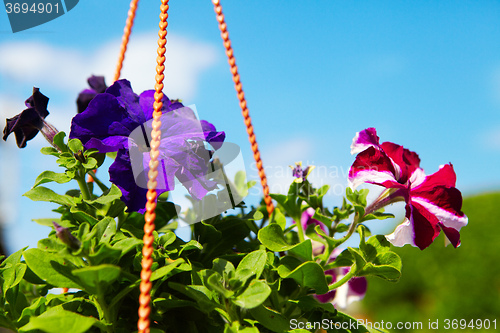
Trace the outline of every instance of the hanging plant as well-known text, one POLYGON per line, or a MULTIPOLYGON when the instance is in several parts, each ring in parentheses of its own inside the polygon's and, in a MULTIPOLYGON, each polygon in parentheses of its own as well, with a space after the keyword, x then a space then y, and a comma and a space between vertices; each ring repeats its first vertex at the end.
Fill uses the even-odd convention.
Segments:
POLYGON ((6 121, 3 140, 13 134, 20 149, 41 132, 51 145, 40 150, 59 164, 60 172, 45 171, 36 178, 33 188, 23 195, 33 200, 56 204, 59 218, 36 220, 53 228, 48 237, 40 240, 37 248, 19 250, 1 262, 0 326, 19 332, 133 332, 137 326, 140 332, 352 332, 379 331, 342 312, 349 303, 362 299, 369 288, 367 277, 373 276, 395 282, 401 277, 402 260, 390 247, 408 244, 425 250, 442 231, 453 247, 460 246, 460 229, 467 224, 467 218, 461 210, 462 196, 455 186, 456 176, 451 164, 443 165, 433 174, 425 175, 416 153, 392 142, 380 143, 376 130, 370 127, 355 134, 350 151, 357 156, 349 171, 349 186, 341 207, 326 207, 323 200, 329 186, 317 188, 307 179, 314 166, 292 166, 294 177, 287 194, 270 194, 219 1, 214 0, 215 9, 265 196, 259 206, 247 207, 243 200, 253 183, 247 181, 243 171, 230 176, 223 153, 228 145, 225 134, 208 121, 197 119, 192 109, 162 93, 168 4, 162 1, 156 89, 135 94, 132 83, 119 77, 137 1, 132 3, 115 80, 108 88, 103 77, 90 77, 89 88, 80 93, 68 138, 47 121, 49 99, 37 87, 26 101, 26 109, 6 121), (371 235, 369 227, 373 220, 392 218, 383 209, 396 202, 405 202, 405 220, 390 235, 371 235), (372 202, 367 202, 368 189, 356 190, 361 183, 383 187, 382 193, 372 202), (179 222, 191 223, 191 240, 180 239, 175 232, 179 222), (45 185, 53 182, 74 184, 76 188, 61 195, 45 185), (181 208, 172 195, 183 188, 192 206, 181 208), (344 243, 356 233, 360 240, 359 247, 345 247, 344 243), (52 291, 63 287, 60 295, 52 291))

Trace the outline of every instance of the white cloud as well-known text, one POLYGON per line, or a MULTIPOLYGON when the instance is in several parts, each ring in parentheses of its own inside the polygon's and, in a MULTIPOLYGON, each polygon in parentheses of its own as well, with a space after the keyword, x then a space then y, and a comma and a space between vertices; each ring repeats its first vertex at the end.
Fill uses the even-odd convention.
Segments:
MULTIPOLYGON (((0 201, 1 223, 10 223, 14 221, 17 216, 16 212, 18 208, 15 188, 17 189, 20 182, 19 166, 20 162, 17 146, 15 145, 4 144, 3 139, 0 142, 0 174, 2 175, 2 179, 0 182, 0 201)), ((4 95, 0 95, 0 120, 2 123, 6 117, 11 117, 9 110, 13 109, 16 106, 13 100, 4 95)), ((15 143, 14 137, 8 140, 13 140, 15 143)))
POLYGON ((500 151, 500 126, 485 132, 483 135, 482 142, 482 146, 489 150, 495 150, 500 151))
MULTIPOLYGON (((269 149, 265 149, 261 150, 263 162, 271 193, 287 193, 289 187, 294 178, 292 174, 292 169, 288 166, 293 166, 295 162, 302 161, 303 168, 313 164, 316 168, 311 173, 308 178, 313 185, 318 188, 324 185, 330 185, 330 194, 337 196, 345 194, 346 179, 348 170, 344 170, 341 166, 333 165, 326 165, 313 161, 316 154, 314 142, 307 139, 293 139, 277 143, 269 149)), ((255 179, 259 179, 255 162, 250 166, 250 178, 255 179)))
MULTIPOLYGON (((30 80, 30 85, 49 86, 65 91, 78 91, 85 87, 86 78, 91 74, 104 75, 109 85, 113 78, 121 41, 114 40, 92 51, 84 52, 63 47, 58 47, 36 41, 10 42, 0 44, 0 73, 8 79, 20 82, 30 80)), ((169 34, 167 45, 165 77, 165 92, 174 98, 189 99, 195 96, 199 75, 205 70, 212 66, 217 60, 217 53, 215 47, 209 44, 188 39, 180 36, 169 34)), ((132 35, 125 58, 121 77, 130 80, 136 92, 154 88, 156 59, 157 40, 156 33, 132 35)))

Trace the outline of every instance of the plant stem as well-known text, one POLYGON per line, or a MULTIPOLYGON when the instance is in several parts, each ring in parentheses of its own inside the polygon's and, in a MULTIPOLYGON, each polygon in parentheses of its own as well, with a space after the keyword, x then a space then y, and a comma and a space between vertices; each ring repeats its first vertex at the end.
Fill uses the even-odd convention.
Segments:
POLYGON ((340 239, 338 244, 337 245, 336 243, 337 247, 346 241, 351 237, 355 230, 359 220, 359 216, 356 214, 355 213, 354 219, 348 230, 347 234, 342 238, 340 239))
POLYGON ((89 189, 85 180, 85 173, 80 173, 79 171, 77 177, 75 177, 79 185, 83 199, 86 200, 91 200, 91 195, 89 189))
POLYGON ((357 270, 352 267, 351 266, 351 270, 340 280, 329 286, 329 291, 336 289, 341 286, 347 282, 353 277, 355 276, 355 273, 353 273, 357 270))
POLYGON ((298 231, 299 242, 303 242, 305 239, 304 235, 304 231, 302 225, 300 216, 298 217, 293 217, 293 218, 296 223, 298 231))

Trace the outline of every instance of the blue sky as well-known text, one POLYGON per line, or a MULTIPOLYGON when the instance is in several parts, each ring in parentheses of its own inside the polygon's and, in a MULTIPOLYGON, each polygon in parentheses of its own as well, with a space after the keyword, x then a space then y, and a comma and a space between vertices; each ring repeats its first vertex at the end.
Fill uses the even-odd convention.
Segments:
MULTIPOLYGON (((287 166, 299 160, 318 166, 312 177, 317 184, 332 184, 332 192, 326 200, 335 205, 346 184, 346 174, 353 160, 349 146, 355 133, 367 127, 376 127, 381 140, 398 143, 418 153, 425 171, 433 174, 441 164, 452 162, 457 174, 457 186, 466 195, 499 189, 500 133, 500 3, 496 1, 385 1, 381 2, 311 1, 226 1, 222 3, 263 160, 273 192, 281 192, 292 178, 287 166)), ((0 115, 2 119, 18 114, 34 85, 50 98, 48 120, 62 130, 67 130, 76 108, 74 102, 79 91, 87 86, 85 80, 90 74, 106 74, 107 83, 111 82, 128 6, 125 0, 82 0, 71 12, 41 26, 15 34, 11 32, 6 13, 0 11, 0 115)), ((249 177, 257 177, 211 2, 184 0, 171 2, 168 31, 166 93, 169 97, 182 99, 187 104, 195 104, 201 118, 208 120, 227 133, 227 140, 238 144, 242 149, 249 177)), ((22 150, 16 149, 14 137, 0 144, 1 208, 11 251, 26 245, 34 246, 49 230, 38 226, 30 219, 53 216, 51 204, 34 204, 20 195, 30 189, 37 175, 48 168, 55 169, 55 161, 40 155, 38 150, 45 145, 41 136, 22 150)), ((153 88, 159 1, 141 1, 122 76, 130 79, 136 92, 153 88)))

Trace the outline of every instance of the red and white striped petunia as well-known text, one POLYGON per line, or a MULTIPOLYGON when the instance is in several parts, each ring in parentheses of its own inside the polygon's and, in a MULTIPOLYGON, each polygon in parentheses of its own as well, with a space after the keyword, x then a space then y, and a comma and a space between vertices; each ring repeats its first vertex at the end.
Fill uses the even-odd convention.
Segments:
POLYGON ((351 154, 359 153, 349 171, 349 185, 353 189, 364 183, 369 183, 385 187, 386 189, 375 202, 368 206, 366 210, 367 214, 389 204, 399 201, 406 201, 406 213, 404 222, 397 226, 394 232, 386 237, 394 246, 403 246, 407 243, 425 250, 442 230, 450 243, 457 248, 460 244, 460 229, 468 223, 467 216, 461 211, 462 199, 460 191, 455 188, 456 176, 451 164, 442 165, 439 170, 431 175, 426 175, 420 165, 420 160, 417 154, 399 145, 389 142, 379 143, 379 139, 374 128, 369 128, 356 134, 351 147, 351 154))

